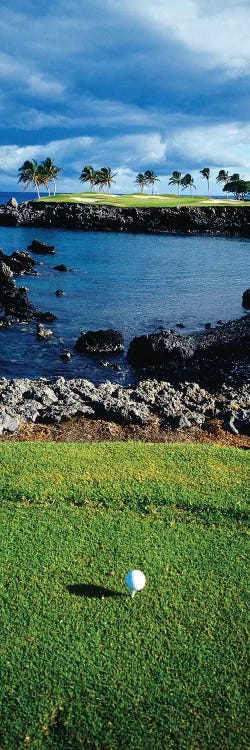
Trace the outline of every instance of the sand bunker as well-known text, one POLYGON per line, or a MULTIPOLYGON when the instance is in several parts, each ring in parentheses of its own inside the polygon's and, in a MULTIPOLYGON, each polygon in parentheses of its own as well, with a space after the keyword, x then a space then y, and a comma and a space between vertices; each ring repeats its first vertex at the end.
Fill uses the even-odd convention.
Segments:
POLYGON ((151 195, 139 194, 132 194, 128 197, 144 199, 150 199, 148 200, 155 199, 159 199, 170 200, 172 199, 168 196, 161 195, 155 194, 151 195))

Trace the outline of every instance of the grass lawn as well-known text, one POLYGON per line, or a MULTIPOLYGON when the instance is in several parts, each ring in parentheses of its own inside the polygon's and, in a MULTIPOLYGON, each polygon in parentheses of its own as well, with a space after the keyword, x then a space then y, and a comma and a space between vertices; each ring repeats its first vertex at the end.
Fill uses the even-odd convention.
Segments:
POLYGON ((245 750, 249 747, 247 690, 247 544, 249 540, 247 523, 249 460, 246 451, 203 445, 151 445, 136 443, 77 444, 1 443, 0 448, 1 623, 0 750, 18 750, 25 748, 63 750, 245 750), (142 568, 147 578, 146 588, 132 600, 125 589, 124 575, 132 567, 142 568))
POLYGON ((189 197, 188 195, 184 195, 179 196, 171 194, 161 195, 153 195, 141 193, 136 193, 119 196, 114 194, 103 193, 93 192, 81 192, 72 194, 66 193, 50 197, 41 198, 40 201, 55 202, 80 203, 102 204, 124 207, 165 207, 188 206, 228 206, 232 205, 249 207, 250 203, 231 199, 208 199, 208 197, 200 196, 189 197))

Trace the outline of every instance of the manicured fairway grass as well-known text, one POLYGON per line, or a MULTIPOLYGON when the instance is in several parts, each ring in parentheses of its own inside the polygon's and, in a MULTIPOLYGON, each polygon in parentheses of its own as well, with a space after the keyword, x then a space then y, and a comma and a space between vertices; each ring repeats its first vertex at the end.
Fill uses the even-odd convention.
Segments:
POLYGON ((138 193, 134 193, 123 195, 107 194, 91 192, 84 192, 69 194, 70 193, 56 195, 56 196, 41 198, 40 201, 52 202, 83 203, 115 205, 119 207, 161 207, 190 206, 228 206, 232 205, 241 206, 239 205, 250 206, 250 201, 249 203, 232 199, 226 199, 222 197, 221 200, 217 199, 210 199, 204 196, 195 196, 166 194, 156 195, 138 193))
POLYGON ((247 691, 247 479, 249 463, 247 452, 213 446, 121 444, 55 444, 2 443, 0 447, 1 471, 0 501, 1 589, 1 699, 0 749, 7 750, 26 748, 72 750, 245 750, 248 746, 247 691), (125 591, 124 575, 133 566, 144 570, 147 580, 146 588, 132 600, 125 591))

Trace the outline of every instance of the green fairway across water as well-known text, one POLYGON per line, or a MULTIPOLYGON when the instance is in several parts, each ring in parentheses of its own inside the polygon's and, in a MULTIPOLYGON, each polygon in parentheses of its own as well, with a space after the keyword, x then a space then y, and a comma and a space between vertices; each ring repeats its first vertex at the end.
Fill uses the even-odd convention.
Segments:
POLYGON ((1 625, 0 750, 17 750, 28 747, 42 750, 175 750, 247 750, 249 737, 247 698, 247 651, 248 529, 247 525, 249 461, 247 451, 203 445, 91 444, 2 443, 0 447, 1 625), (146 576, 146 588, 132 600, 125 588, 125 572, 134 567, 142 569, 146 576))
POLYGON ((221 196, 221 199, 215 199, 204 196, 196 196, 165 194, 154 195, 141 193, 134 193, 123 195, 105 193, 93 192, 86 192, 59 194, 51 197, 42 197, 39 202, 53 202, 58 203, 62 202, 69 203, 78 203, 98 205, 111 205, 121 207, 130 207, 145 208, 158 207, 195 206, 199 207, 216 206, 227 206, 234 205, 238 206, 242 205, 246 207, 250 205, 250 203, 233 199, 233 198, 228 199, 221 196))

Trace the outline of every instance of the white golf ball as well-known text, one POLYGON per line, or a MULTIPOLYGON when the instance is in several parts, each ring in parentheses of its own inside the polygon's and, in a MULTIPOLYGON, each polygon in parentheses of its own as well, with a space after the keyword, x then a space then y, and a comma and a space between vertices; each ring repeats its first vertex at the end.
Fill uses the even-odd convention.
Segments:
POLYGON ((141 571, 136 569, 132 569, 134 570, 129 571, 126 576, 125 578, 125 582, 127 586, 131 593, 132 597, 136 594, 135 593, 143 589, 145 585, 146 581, 145 574, 141 571))

